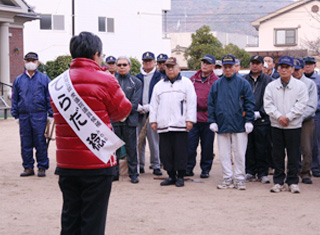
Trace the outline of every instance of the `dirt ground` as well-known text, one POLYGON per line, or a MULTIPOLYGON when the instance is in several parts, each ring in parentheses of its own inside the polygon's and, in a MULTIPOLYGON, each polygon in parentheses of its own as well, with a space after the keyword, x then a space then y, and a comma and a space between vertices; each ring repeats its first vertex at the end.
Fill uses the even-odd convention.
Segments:
MULTIPOLYGON (((160 187, 160 180, 154 179, 152 171, 146 168, 146 173, 141 175, 139 184, 131 184, 126 174, 121 175, 120 180, 113 184, 109 205, 106 229, 106 234, 110 235, 143 234, 190 234, 194 235, 211 234, 291 234, 320 234, 320 178, 313 178, 313 185, 300 184, 302 193, 294 195, 288 192, 273 194, 269 192, 271 185, 264 185, 258 182, 247 183, 247 191, 239 191, 234 189, 220 190, 215 188, 222 178, 217 148, 215 150, 216 156, 210 178, 206 179, 200 179, 199 163, 196 167, 194 179, 202 182, 186 181, 185 187, 179 188, 174 186, 160 187)), ((38 234, 55 235, 60 233, 60 216, 62 204, 62 197, 57 184, 58 178, 54 173, 55 165, 55 141, 52 142, 49 149, 50 167, 45 178, 35 176, 23 178, 18 175, 22 172, 18 126, 13 119, 1 120, 0 121, 0 141, 1 145, 0 152, 0 198, 1 202, 0 211, 0 234, 7 235, 20 234, 38 234)))

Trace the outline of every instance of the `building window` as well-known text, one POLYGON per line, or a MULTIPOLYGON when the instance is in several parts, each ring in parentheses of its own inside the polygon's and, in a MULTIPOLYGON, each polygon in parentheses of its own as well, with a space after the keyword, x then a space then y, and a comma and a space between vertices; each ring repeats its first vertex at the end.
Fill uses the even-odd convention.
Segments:
POLYGON ((292 46, 297 45, 297 30, 295 29, 276 29, 275 32, 275 46, 292 46))
POLYGON ((114 32, 114 18, 98 17, 98 28, 99 32, 114 32))
POLYGON ((40 29, 43 30, 51 30, 52 28, 52 22, 51 15, 41 15, 40 22, 40 29))
POLYGON ((63 15, 59 15, 43 14, 40 19, 40 29, 43 30, 64 30, 64 17, 63 15))

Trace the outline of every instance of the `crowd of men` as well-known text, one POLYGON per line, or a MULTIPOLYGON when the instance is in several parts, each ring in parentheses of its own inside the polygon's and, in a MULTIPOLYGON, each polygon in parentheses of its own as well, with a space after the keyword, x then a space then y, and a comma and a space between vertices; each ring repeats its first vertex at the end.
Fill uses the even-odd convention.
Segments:
MULTIPOLYGON (((240 61, 232 55, 226 55, 220 61, 208 53, 201 60, 201 68, 189 80, 181 75, 179 66, 175 58, 160 53, 157 57, 149 51, 142 54, 142 64, 139 75, 134 76, 130 74, 132 64, 130 58, 123 56, 118 57, 110 56, 106 58, 107 72, 116 78, 126 97, 132 103, 132 109, 128 117, 116 122, 112 121, 114 131, 125 143, 125 147, 117 150, 118 163, 114 180, 119 180, 119 160, 126 155, 128 166, 128 173, 132 183, 138 183, 140 174, 145 173, 145 149, 147 140, 150 151, 150 167, 154 175, 162 176, 161 165, 168 172, 168 178, 160 184, 163 186, 174 184, 178 187, 184 186, 184 176, 194 176, 194 169, 196 165, 197 149, 199 142, 201 147, 200 160, 201 178, 209 178, 214 158, 213 144, 216 133, 223 178, 217 189, 234 188, 246 190, 246 182, 257 181, 267 184, 271 182, 268 176, 270 169, 274 169, 272 193, 287 190, 286 183, 292 193, 299 193, 299 176, 304 184, 312 184, 312 176, 320 178, 320 76, 314 71, 316 62, 313 57, 307 56, 302 59, 282 55, 277 65, 273 56, 252 56, 250 63, 250 72, 242 77, 239 73, 240 61), (287 167, 284 166, 287 155, 287 167)), ((45 92, 38 95, 44 101, 39 107, 39 100, 32 108, 38 108, 44 116, 40 126, 40 122, 33 124, 34 115, 26 122, 24 115, 28 107, 27 102, 35 102, 29 97, 17 97, 28 86, 24 82, 20 75, 15 81, 13 87, 12 114, 20 123, 21 145, 24 171, 21 176, 34 175, 33 166, 34 162, 31 150, 35 147, 39 171, 38 176, 45 176, 45 171, 50 166, 42 134, 47 120, 46 113, 52 118, 52 111, 49 103, 49 95, 45 92)), ((21 76, 36 77, 42 85, 41 89, 36 87, 33 89, 39 91, 46 90, 49 79, 37 70, 38 54, 31 52, 24 57, 26 72, 21 76)))

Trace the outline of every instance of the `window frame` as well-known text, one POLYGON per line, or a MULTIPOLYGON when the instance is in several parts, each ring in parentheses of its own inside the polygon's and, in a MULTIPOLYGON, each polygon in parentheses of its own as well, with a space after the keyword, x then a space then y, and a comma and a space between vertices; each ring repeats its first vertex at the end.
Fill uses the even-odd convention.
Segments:
POLYGON ((101 33, 115 33, 115 18, 108 17, 104 16, 98 16, 98 32, 101 33), (105 20, 103 21, 104 23, 104 31, 100 30, 100 20, 105 20))
POLYGON ((297 45, 298 35, 298 29, 296 28, 275 28, 274 31, 274 46, 295 46, 297 45), (280 31, 285 31, 285 42, 283 43, 278 43, 278 32, 280 31), (294 42, 292 43, 288 42, 288 39, 293 37, 291 37, 288 35, 286 34, 290 31, 294 31, 294 37, 293 35, 294 42))

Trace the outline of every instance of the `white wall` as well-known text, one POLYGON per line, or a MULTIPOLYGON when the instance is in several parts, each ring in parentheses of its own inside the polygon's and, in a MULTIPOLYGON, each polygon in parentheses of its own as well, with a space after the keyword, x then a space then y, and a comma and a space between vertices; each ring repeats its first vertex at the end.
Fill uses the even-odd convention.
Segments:
MULTIPOLYGON (((317 5, 320 7, 320 1, 311 1, 310 3, 286 13, 278 16, 261 24, 259 28, 259 47, 245 48, 249 51, 278 51, 292 49, 300 49, 305 48, 304 41, 309 40, 314 40, 318 38, 320 34, 320 22, 314 19, 312 16, 314 13, 310 14, 311 12, 311 8, 313 5, 317 5), (275 38, 274 28, 298 28, 298 32, 297 36, 298 40, 297 42, 297 46, 293 47, 279 46, 274 46, 275 38)), ((318 18, 320 20, 319 15, 318 18)))
MULTIPOLYGON (((171 4, 171 0, 119 0, 115 1, 107 0, 93 0, 89 1, 81 0, 75 0, 75 33, 77 34, 83 31, 89 31, 98 35, 101 39, 103 43, 103 54, 117 56, 123 55, 135 57, 140 60, 143 52, 150 50, 156 54, 163 53, 170 54, 170 40, 162 38, 162 10, 168 10, 171 4), (98 17, 114 18, 115 28, 115 33, 98 32, 98 17)), ((48 14, 65 15, 65 31, 47 30, 40 30, 40 21, 36 21, 25 24, 24 37, 25 54, 28 51, 34 51, 38 52, 42 62, 55 59, 59 55, 69 54, 69 42, 72 34, 71 21, 71 0, 58 0, 54 1, 46 0, 27 0, 27 4, 36 6, 35 11, 44 14, 48 14)))

